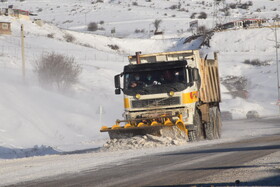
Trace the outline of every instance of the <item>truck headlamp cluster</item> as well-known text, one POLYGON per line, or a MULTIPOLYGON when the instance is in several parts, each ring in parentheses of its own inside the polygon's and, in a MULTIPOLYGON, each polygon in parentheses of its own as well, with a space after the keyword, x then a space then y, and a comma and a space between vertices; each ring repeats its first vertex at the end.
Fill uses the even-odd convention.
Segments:
POLYGON ((173 95, 174 97, 174 91, 171 91, 167 94, 172 97, 173 95))
POLYGON ((135 97, 136 99, 140 99, 141 97, 141 95, 140 94, 136 94, 135 97))

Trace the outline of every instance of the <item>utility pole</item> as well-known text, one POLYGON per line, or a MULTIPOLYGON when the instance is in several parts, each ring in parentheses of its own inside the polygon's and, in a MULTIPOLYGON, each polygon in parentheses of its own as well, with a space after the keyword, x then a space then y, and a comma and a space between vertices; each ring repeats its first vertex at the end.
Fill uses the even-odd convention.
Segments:
POLYGON ((102 105, 99 105, 98 109, 96 113, 99 114, 99 122, 102 126, 102 116, 105 112, 102 105))
POLYGON ((85 29, 87 25, 87 13, 89 12, 86 12, 85 15, 85 29))
POLYGON ((24 27, 22 23, 21 28, 21 45, 22 59, 22 70, 23 80, 25 80, 25 57, 24 42, 24 36, 25 38, 24 33, 24 27))
POLYGON ((278 50, 278 39, 277 32, 277 28, 276 21, 274 25, 275 31, 275 43, 276 47, 275 45, 276 51, 276 59, 277 75, 277 85, 278 95, 278 99, 277 103, 279 106, 279 116, 280 114, 280 92, 279 77, 279 65, 278 50))

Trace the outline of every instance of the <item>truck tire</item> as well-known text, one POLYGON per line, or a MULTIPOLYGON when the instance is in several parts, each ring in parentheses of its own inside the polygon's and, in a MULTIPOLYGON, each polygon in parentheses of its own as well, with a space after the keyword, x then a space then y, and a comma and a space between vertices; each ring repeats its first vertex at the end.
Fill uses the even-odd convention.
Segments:
POLYGON ((215 139, 219 139, 221 136, 221 121, 220 112, 218 108, 219 107, 211 107, 209 110, 209 115, 210 121, 204 125, 205 129, 205 131, 206 139, 211 140, 215 139))
POLYGON ((193 142, 197 141, 197 139, 196 132, 194 131, 189 131, 188 134, 189 142, 193 142))
POLYGON ((211 140, 215 139, 214 133, 214 129, 216 118, 215 110, 214 108, 216 107, 212 107, 210 108, 209 109, 209 122, 204 124, 206 139, 211 140))
POLYGON ((215 130, 214 134, 216 139, 222 138, 221 137, 221 132, 222 124, 221 117, 221 113, 218 107, 216 110, 216 125, 213 127, 215 127, 214 130, 215 130))
POLYGON ((195 110, 194 119, 194 126, 195 126, 197 130, 194 132, 196 132, 196 136, 198 141, 200 140, 204 140, 205 139, 205 135, 203 126, 200 113, 199 113, 198 109, 195 110))
POLYGON ((192 142, 196 141, 203 140, 205 139, 205 135, 204 130, 202 123, 201 116, 197 108, 195 111, 193 124, 196 130, 189 131, 189 141, 192 142))

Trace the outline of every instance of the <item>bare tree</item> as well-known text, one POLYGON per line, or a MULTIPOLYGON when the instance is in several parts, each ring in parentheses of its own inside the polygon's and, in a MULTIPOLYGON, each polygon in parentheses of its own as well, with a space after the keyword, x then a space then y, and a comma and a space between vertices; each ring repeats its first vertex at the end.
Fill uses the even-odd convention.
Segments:
POLYGON ((42 54, 41 56, 35 63, 34 71, 37 73, 39 81, 43 86, 48 86, 53 88, 57 88, 60 90, 64 90, 70 87, 70 86, 78 81, 78 77, 82 70, 80 66, 76 63, 74 58, 66 56, 52 52, 53 53, 46 54, 42 54))
POLYGON ((159 19, 156 19, 153 23, 155 28, 155 32, 153 33, 157 33, 161 22, 163 21, 159 19))

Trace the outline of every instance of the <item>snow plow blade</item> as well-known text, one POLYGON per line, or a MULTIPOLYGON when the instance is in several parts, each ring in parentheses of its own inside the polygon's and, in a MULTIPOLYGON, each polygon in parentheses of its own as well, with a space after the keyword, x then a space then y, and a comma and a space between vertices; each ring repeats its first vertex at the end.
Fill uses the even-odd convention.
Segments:
POLYGON ((173 138, 181 138, 188 139, 188 131, 182 121, 180 119, 175 122, 177 123, 173 123, 169 120, 165 120, 164 124, 160 124, 155 121, 152 122, 148 124, 141 122, 136 126, 133 126, 129 123, 124 126, 119 126, 118 123, 115 125, 109 128, 105 126, 103 126, 100 130, 100 132, 108 132, 109 134, 110 139, 116 139, 129 138, 135 136, 142 136, 148 134, 156 136, 170 137, 173 138))

